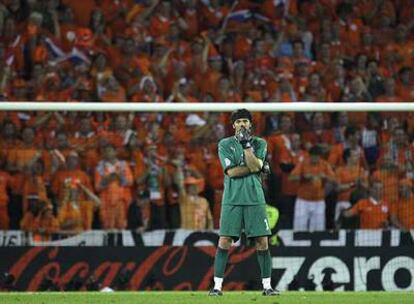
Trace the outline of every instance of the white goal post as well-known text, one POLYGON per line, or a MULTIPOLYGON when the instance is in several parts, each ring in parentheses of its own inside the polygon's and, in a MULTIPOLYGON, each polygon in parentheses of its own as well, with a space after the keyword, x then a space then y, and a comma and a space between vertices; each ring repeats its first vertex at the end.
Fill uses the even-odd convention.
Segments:
POLYGON ((339 103, 325 102, 303 102, 281 103, 259 102, 261 103, 159 103, 135 103, 129 102, 115 103, 93 102, 0 102, 0 111, 85 111, 118 112, 197 112, 201 111, 214 112, 229 112, 241 108, 245 108, 251 111, 258 112, 340 112, 344 111, 351 112, 377 112, 398 111, 405 112, 414 111, 414 102, 396 103, 349 103, 343 102, 339 103))

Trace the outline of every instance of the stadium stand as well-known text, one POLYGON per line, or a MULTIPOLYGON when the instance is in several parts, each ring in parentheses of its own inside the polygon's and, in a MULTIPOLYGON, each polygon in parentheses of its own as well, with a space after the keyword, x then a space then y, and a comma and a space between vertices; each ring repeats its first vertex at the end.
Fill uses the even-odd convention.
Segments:
MULTIPOLYGON (((0 5, 0 94, 3 101, 192 102, 270 102, 325 101, 329 107, 336 102, 414 102, 413 64, 414 60, 414 2, 409 0, 344 0, 330 1, 270 0, 256 1, 182 0, 170 1, 148 0, 66 0, 32 1, 4 0, 0 5)), ((188 114, 142 113, 1 112, 0 229, 22 229, 37 233, 40 240, 45 240, 55 231, 77 232, 92 229, 130 228, 139 231, 168 228, 209 228, 218 225, 223 174, 216 153, 217 141, 231 131, 227 113, 192 113, 188 114), (188 199, 179 198, 180 187, 195 187, 200 208, 181 208, 188 199), (210 205, 206 209, 204 197, 210 205)), ((294 217, 307 211, 293 209, 296 197, 306 200, 324 200, 326 204, 326 224, 321 228, 414 228, 413 167, 413 113, 318 113, 254 113, 255 133, 267 138, 272 173, 265 182, 268 202, 282 210, 278 228, 293 228, 294 217), (370 199, 382 207, 368 212, 364 205, 370 199), (373 223, 369 218, 376 218, 375 213, 388 213, 387 219, 373 223), (361 224, 351 216, 361 214, 361 224), (307 175, 313 182, 305 181, 300 175, 307 175), (322 167, 329 168, 329 175, 322 172, 322 167), (301 166, 313 159, 314 164, 301 166), (351 206, 351 213, 342 212, 351 206)))

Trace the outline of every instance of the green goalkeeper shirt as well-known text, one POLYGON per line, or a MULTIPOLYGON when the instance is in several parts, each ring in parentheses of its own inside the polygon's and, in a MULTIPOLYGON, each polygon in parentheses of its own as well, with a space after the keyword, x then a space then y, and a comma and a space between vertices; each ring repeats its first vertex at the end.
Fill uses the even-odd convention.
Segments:
MULTIPOLYGON (((229 177, 226 173, 224 179, 224 191, 222 201, 222 205, 252 205, 265 204, 265 200, 260 173, 253 173, 243 177, 229 177)), ((218 152, 221 164, 225 172, 231 168, 241 166, 246 166, 243 148, 234 136, 230 136, 221 140, 218 145, 218 152)), ((267 152, 267 144, 264 139, 257 137, 253 137, 251 142, 252 144, 253 151, 256 157, 264 162, 267 152)))

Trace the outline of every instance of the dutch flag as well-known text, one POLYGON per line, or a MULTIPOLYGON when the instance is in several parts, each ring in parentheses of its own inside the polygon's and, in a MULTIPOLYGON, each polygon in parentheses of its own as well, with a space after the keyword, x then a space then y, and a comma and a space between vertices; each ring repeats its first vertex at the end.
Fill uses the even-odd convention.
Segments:
POLYGON ((252 18, 253 14, 249 11, 251 10, 240 10, 233 12, 228 15, 228 21, 244 22, 248 21, 252 18))

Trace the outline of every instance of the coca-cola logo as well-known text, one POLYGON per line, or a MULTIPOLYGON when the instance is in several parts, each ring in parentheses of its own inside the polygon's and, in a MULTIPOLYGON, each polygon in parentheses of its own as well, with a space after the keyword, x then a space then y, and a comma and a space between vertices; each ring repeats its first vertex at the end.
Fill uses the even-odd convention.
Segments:
MULTIPOLYGON (((209 288, 213 277, 213 264, 215 252, 215 247, 199 247, 182 246, 178 247, 163 246, 150 248, 101 248, 38 247, 26 248, 7 270, 16 278, 15 285, 21 290, 35 291, 40 289, 42 283, 46 278, 51 279, 54 283, 62 288, 75 279, 85 282, 93 275, 102 286, 114 286, 119 275, 126 272, 130 274, 126 289, 133 290, 144 290, 148 289, 163 290, 205 290, 209 288)), ((230 278, 237 265, 243 263, 254 254, 255 248, 236 247, 231 250, 226 275, 230 278)), ((242 281, 238 282, 230 279, 226 285, 226 289, 243 289, 246 283, 242 281)))

